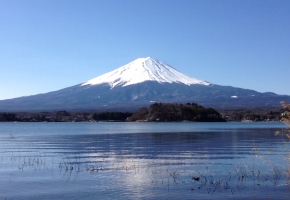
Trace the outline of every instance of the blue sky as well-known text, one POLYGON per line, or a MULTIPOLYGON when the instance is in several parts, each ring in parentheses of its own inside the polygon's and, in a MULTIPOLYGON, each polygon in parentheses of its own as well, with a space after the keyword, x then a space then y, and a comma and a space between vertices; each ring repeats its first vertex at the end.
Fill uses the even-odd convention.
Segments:
POLYGON ((220 85, 228 85, 265 92, 269 91, 281 94, 290 94, 290 1, 270 0, 215 0, 211 1, 199 0, 105 0, 0 0, 0 99, 5 99, 48 92, 78 84, 115 69, 137 58, 150 56, 163 61, 189 76, 220 85))

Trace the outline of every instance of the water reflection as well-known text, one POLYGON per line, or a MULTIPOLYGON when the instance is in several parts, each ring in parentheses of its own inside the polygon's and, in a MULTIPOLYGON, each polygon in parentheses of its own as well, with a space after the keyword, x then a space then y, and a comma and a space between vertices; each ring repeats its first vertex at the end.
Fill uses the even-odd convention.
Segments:
POLYGON ((126 199, 144 198, 148 199, 169 198, 191 198, 196 197, 200 199, 217 198, 239 198, 256 197, 267 198, 275 196, 284 199, 289 197, 289 154, 289 142, 282 137, 274 135, 276 129, 259 128, 251 129, 229 129, 223 130, 210 131, 180 132, 147 132, 108 134, 84 134, 78 129, 70 135, 66 134, 52 134, 4 135, 0 138, 1 145, 0 149, 1 165, 0 198, 11 198, 16 199, 12 189, 16 184, 23 196, 19 196, 19 199, 37 199, 42 195, 51 198, 49 194, 44 195, 41 184, 46 186, 55 192, 55 198, 82 198, 86 196, 92 197, 96 196, 104 198, 118 197, 126 199), (56 187, 65 188, 57 191, 56 187), (28 189, 29 195, 23 191, 28 189))

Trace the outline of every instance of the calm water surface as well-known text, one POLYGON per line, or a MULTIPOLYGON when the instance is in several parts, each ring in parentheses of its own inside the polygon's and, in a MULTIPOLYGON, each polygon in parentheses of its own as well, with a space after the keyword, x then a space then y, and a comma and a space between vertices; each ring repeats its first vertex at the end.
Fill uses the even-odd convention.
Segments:
POLYGON ((136 199, 281 199, 290 199, 290 194, 290 169, 289 140, 286 136, 285 125, 281 123, 0 123, 0 199, 136 199), (279 135, 274 136, 276 131, 282 131, 279 135))

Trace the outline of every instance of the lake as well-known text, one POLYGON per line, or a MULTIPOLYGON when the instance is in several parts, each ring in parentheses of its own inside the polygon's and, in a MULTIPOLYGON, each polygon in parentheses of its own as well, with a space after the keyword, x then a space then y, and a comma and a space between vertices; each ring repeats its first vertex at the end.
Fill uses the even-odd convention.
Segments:
POLYGON ((286 136, 285 124, 280 123, 155 123, 99 123, 0 123, 0 199, 129 199, 290 199, 290 169, 289 140, 286 136))

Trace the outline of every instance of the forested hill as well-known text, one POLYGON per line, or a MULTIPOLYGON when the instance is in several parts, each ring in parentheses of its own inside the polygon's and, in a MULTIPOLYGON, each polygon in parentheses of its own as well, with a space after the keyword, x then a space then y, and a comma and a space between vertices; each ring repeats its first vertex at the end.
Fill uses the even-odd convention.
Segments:
POLYGON ((138 111, 128 118, 128 121, 158 121, 162 122, 185 121, 208 122, 223 122, 225 121, 219 113, 215 110, 211 108, 205 108, 195 103, 180 104, 160 103, 154 103, 148 108, 142 108, 138 111))

